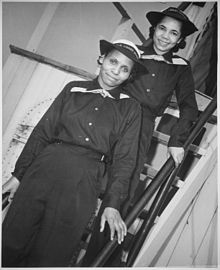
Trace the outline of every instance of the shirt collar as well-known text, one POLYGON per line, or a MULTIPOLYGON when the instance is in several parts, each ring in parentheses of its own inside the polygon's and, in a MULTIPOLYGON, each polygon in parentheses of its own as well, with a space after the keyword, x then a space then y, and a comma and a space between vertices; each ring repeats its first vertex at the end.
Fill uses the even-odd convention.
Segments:
MULTIPOLYGON (((154 49, 153 47, 153 43, 150 44, 150 45, 146 47, 144 46, 139 46, 140 49, 144 52, 143 55, 153 55, 157 54, 154 49)), ((173 55, 171 51, 168 52, 164 54, 163 55, 164 59, 171 63, 172 63, 172 61, 173 55)))
MULTIPOLYGON (((120 86, 121 87, 117 87, 111 90, 109 90, 109 93, 116 99, 120 99, 122 95, 120 94, 124 94, 122 90, 122 87, 120 86)), ((87 88, 87 90, 91 90, 100 89, 101 87, 98 81, 98 77, 96 78, 95 78, 87 88)))

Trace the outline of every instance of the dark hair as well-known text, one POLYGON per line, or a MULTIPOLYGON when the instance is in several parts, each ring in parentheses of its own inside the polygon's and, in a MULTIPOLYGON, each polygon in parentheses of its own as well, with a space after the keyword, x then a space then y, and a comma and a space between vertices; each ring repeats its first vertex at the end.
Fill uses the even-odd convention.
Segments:
MULTIPOLYGON (((175 45, 172 49, 171 51, 174 52, 178 52, 179 49, 184 49, 186 45, 186 43, 185 38, 186 38, 183 34, 181 30, 181 38, 180 42, 175 45)), ((155 30, 156 24, 155 26, 151 26, 149 29, 149 36, 152 40, 153 38, 153 37, 155 30)), ((159 21, 157 25, 160 23, 159 21)))

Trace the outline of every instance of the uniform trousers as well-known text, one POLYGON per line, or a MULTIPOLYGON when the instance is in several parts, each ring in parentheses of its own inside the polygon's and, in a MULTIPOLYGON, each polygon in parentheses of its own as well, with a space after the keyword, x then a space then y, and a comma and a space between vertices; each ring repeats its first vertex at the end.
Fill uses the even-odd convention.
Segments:
POLYGON ((97 198, 99 195, 100 184, 104 171, 105 166, 101 159, 99 154, 81 147, 75 147, 65 144, 56 143, 48 146, 37 158, 26 172, 17 191, 3 224, 2 231, 2 266, 7 267, 64 267, 68 266, 85 228, 96 208, 97 198))

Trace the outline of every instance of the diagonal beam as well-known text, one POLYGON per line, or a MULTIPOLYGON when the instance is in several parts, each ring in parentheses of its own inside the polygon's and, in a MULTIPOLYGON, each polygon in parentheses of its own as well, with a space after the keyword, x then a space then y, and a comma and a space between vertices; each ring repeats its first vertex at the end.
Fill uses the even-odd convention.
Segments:
MULTIPOLYGON (((131 18, 122 5, 118 2, 113 2, 113 4, 117 9, 119 11, 123 18, 130 20, 130 19, 132 20, 131 18)), ((139 29, 135 23, 133 23, 131 28, 143 44, 144 43, 146 42, 146 39, 139 29)))

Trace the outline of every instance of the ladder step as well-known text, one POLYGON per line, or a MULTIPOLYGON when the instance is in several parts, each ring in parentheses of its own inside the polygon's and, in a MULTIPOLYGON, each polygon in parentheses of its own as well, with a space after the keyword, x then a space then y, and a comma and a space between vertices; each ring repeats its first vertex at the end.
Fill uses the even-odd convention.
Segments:
MULTIPOLYGON (((153 136, 153 140, 155 140, 165 145, 167 145, 170 137, 169 135, 162 133, 156 130, 154 130, 153 136)), ((204 155, 206 152, 206 150, 200 147, 193 144, 191 144, 189 148, 189 150, 193 152, 195 155, 199 157, 204 155)))

